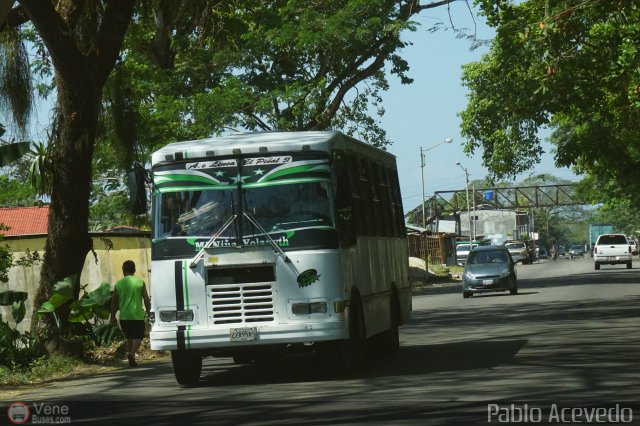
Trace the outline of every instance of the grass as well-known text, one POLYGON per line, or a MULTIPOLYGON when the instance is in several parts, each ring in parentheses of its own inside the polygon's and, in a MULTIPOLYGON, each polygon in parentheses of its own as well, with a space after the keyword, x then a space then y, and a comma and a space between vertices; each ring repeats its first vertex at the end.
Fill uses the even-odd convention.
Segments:
MULTIPOLYGON (((28 369, 18 370, 0 369, 0 386, 15 386, 39 384, 81 376, 94 375, 104 372, 122 368, 125 351, 122 342, 114 342, 113 344, 88 350, 84 354, 83 359, 55 354, 50 354, 33 362, 28 369)), ((148 337, 143 342, 137 357, 138 361, 150 360, 167 356, 164 351, 150 351, 148 337)))
POLYGON ((461 274, 464 268, 457 265, 447 266, 440 264, 429 264, 429 270, 435 275, 445 277, 452 275, 461 274))
POLYGON ((75 358, 58 355, 48 355, 33 362, 28 370, 18 370, 0 369, 0 385, 21 385, 41 383, 71 374, 83 364, 83 362, 75 358))

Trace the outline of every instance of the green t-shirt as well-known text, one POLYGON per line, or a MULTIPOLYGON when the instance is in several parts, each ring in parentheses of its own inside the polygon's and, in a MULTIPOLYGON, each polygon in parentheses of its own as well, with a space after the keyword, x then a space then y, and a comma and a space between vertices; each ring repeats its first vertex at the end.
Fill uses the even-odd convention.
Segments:
POLYGON ((142 302, 142 291, 144 284, 142 280, 129 274, 115 284, 115 290, 117 291, 119 306, 121 320, 144 320, 144 312, 142 302))

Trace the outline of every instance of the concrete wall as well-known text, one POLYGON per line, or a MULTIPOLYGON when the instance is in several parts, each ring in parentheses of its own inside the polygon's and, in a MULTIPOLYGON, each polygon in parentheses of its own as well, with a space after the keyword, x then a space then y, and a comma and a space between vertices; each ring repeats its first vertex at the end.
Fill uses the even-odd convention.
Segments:
MULTIPOLYGON (((504 239, 511 238, 512 233, 516 229, 516 213, 511 210, 477 210, 474 215, 479 217, 472 225, 473 226, 475 222, 475 236, 487 236, 501 235, 504 239)), ((467 212, 461 212, 460 217, 461 235, 469 235, 469 217, 467 212)), ((474 214, 472 211, 472 217, 474 214)))
MULTIPOLYGON (((87 290, 91 291, 104 282, 108 283, 113 287, 116 281, 122 278, 122 263, 126 260, 133 260, 136 264, 136 275, 149 284, 149 277, 151 262, 151 242, 149 236, 142 234, 91 234, 96 258, 91 251, 86 257, 80 281, 81 285, 88 284, 87 290)), ((12 267, 9 271, 7 283, 0 283, 0 292, 7 290, 20 291, 25 291, 29 294, 26 303, 27 313, 24 320, 19 324, 18 329, 24 331, 30 328, 31 315, 33 311, 33 301, 39 285, 42 262, 30 267, 12 267)), ((27 249, 31 251, 38 251, 43 258, 46 236, 27 236, 25 237, 6 237, 2 242, 8 246, 16 259, 22 257, 27 249)), ((11 307, 0 306, 0 311, 3 319, 8 321, 13 326, 11 307)))

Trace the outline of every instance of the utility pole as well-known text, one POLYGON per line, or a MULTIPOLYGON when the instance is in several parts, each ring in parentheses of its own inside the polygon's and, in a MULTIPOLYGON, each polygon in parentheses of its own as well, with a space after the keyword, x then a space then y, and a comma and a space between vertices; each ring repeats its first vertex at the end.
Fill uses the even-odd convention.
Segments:
POLYGON ((469 233, 470 245, 473 240, 472 231, 472 222, 470 206, 469 199, 469 185, 468 170, 459 163, 461 162, 456 162, 456 166, 457 165, 463 170, 465 174, 466 190, 466 202, 468 215, 469 229, 469 233))
POLYGON ((426 229, 426 225, 425 204, 425 195, 424 178, 425 156, 422 147, 420 147, 421 169, 422 194, 421 200, 422 206, 422 227, 426 229))
POLYGON ((472 241, 475 240, 475 236, 477 235, 477 215, 475 198, 475 185, 473 185, 472 188, 472 195, 473 215, 473 226, 472 241))
POLYGON ((442 144, 447 144, 452 142, 453 138, 447 138, 435 145, 423 150, 422 146, 420 148, 421 170, 422 194, 422 227, 426 230, 426 222, 425 201, 425 194, 424 177, 425 157, 424 153, 442 144))

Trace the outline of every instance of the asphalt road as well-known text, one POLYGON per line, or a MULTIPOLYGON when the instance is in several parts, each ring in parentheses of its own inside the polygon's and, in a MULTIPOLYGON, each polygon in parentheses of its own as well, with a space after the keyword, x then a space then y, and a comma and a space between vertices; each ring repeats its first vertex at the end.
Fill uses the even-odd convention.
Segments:
MULTIPOLYGON (((295 356, 276 363, 238 366, 226 359, 206 359, 200 384, 195 387, 180 387, 175 383, 169 361, 163 360, 142 364, 140 368, 119 370, 93 377, 28 388, 0 390, 0 398, 6 405, 19 400, 30 406, 32 415, 38 406, 60 411, 66 406, 66 415, 73 423, 110 424, 354 424, 450 424, 523 423, 525 419, 537 424, 586 421, 585 416, 608 415, 599 419, 625 421, 631 415, 633 424, 640 422, 640 263, 630 271, 621 266, 604 266, 596 272, 590 259, 578 260, 562 259, 518 266, 519 294, 498 293, 463 299, 458 285, 422 289, 414 295, 412 321, 401 328, 401 351, 395 359, 372 359, 362 372, 340 378, 313 356, 295 356)), ((0 425, 6 418, 0 413, 0 425)))

